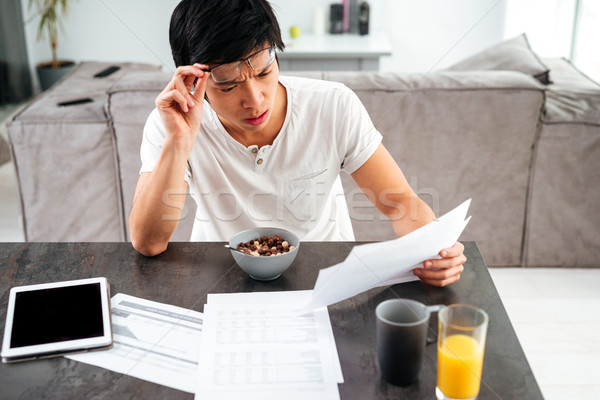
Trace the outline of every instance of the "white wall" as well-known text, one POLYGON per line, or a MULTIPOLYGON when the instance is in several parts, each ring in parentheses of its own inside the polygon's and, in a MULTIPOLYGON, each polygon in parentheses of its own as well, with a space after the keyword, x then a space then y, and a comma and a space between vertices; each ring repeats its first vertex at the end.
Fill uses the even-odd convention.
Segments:
MULTIPOLYGON (((371 0, 371 29, 386 32, 392 41, 393 55, 382 60, 381 67, 382 71, 419 71, 424 72, 445 67, 505 38, 504 21, 507 5, 521 0, 371 0)), ((59 43, 59 57, 73 60, 132 61, 151 63, 161 65, 167 70, 174 70, 168 42, 168 27, 170 16, 179 0, 71 0, 70 8, 59 43)), ((331 3, 339 0, 271 0, 282 29, 286 35, 291 25, 298 25, 306 32, 312 31, 312 19, 314 6, 321 6, 327 10, 331 3)), ((50 50, 46 42, 36 42, 36 20, 26 24, 26 35, 29 59, 32 66, 50 58, 50 50)), ((25 16, 31 14, 28 10, 28 0, 21 0, 25 16)), ((516 31, 522 28, 518 24, 513 24, 511 29, 516 31)), ((516 14, 523 11, 513 7, 516 14)), ((521 25, 528 20, 522 18, 521 25)), ((553 0, 570 2, 574 0, 553 0)))
POLYGON ((577 43, 574 49, 574 62, 580 69, 598 82, 600 82, 600 53, 598 50, 598 40, 600 37, 600 1, 596 0, 581 0, 578 31, 576 35, 577 39, 577 43))
MULTIPOLYGON (((179 1, 175 0, 70 0, 68 14, 63 24, 64 28, 60 34, 58 46, 58 57, 62 59, 71 59, 77 61, 87 61, 94 60, 115 62, 120 61, 128 61, 143 62, 161 65, 166 69, 174 70, 168 39, 168 28, 171 13, 179 1)), ((52 54, 46 41, 42 42, 37 41, 37 18, 26 23, 25 28, 29 59, 33 71, 37 63, 49 60, 52 54)), ((29 0, 21 0, 26 22, 32 14, 28 7, 29 0)), ((33 72, 35 85, 38 90, 37 78, 33 72)))
POLYGON ((391 38, 394 50, 392 57, 383 61, 382 70, 416 71, 424 72, 446 67, 503 39, 504 1, 494 0, 429 0, 425 1, 403 0, 390 0, 385 2, 385 10, 381 14, 381 19, 387 19, 384 24, 388 27, 387 31, 391 38))
MULTIPOLYGON (((383 31, 389 35, 393 50, 393 56, 382 58, 381 71, 427 71, 448 66, 503 39, 505 0, 370 0, 371 21, 370 26, 372 30, 383 31)), ((314 7, 322 7, 326 9, 335 1, 313 0, 273 0, 272 3, 279 19, 282 31, 286 34, 292 25, 299 25, 304 32, 311 32, 313 11, 314 7)))
POLYGON ((526 33, 531 46, 536 53, 545 57, 569 57, 570 53, 572 32, 575 7, 575 0, 506 0, 506 20, 505 31, 507 36, 512 37, 524 32, 526 33))
POLYGON ((506 11, 505 35, 509 37, 525 32, 534 51, 544 57, 559 57, 572 58, 572 62, 581 70, 593 79, 600 83, 600 53, 598 49, 598 39, 600 39, 600 1, 596 0, 503 0, 507 2, 506 11), (579 3, 579 12, 577 24, 578 29, 574 29, 576 3, 579 3), (574 32, 576 37, 573 50, 571 49, 574 32))

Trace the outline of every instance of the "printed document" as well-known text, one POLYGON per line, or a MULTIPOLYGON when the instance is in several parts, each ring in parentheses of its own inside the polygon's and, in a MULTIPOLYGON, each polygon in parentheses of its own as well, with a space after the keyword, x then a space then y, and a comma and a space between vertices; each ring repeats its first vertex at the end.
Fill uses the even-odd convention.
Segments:
POLYGON ((111 299, 112 321, 114 342, 113 349, 67 356, 67 358, 97 366, 190 393, 194 393, 196 388, 198 357, 203 326, 203 313, 142 299, 119 293, 111 299))
POLYGON ((209 294, 204 310, 204 326, 201 351, 199 358, 197 399, 297 399, 339 399, 338 383, 343 381, 338 357, 327 309, 321 308, 309 313, 301 314, 301 307, 310 297, 311 291, 289 291, 283 292, 218 294, 209 294))

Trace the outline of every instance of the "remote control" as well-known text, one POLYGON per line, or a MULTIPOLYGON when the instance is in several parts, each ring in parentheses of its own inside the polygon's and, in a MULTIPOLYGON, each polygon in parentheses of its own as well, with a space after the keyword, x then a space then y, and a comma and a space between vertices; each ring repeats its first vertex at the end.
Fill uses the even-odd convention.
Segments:
POLYGON ((89 98, 80 98, 82 99, 78 99, 62 102, 58 103, 57 105, 62 107, 64 106, 68 106, 82 104, 93 102, 93 99, 89 98))
POLYGON ((118 66, 111 66, 99 72, 94 75, 94 78, 101 78, 106 77, 112 74, 120 69, 120 67, 118 66))

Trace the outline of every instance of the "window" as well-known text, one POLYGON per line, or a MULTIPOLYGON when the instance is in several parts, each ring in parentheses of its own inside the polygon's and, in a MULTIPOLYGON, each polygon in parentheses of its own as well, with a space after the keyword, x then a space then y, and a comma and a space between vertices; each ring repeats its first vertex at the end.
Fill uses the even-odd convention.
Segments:
POLYGON ((574 65, 596 81, 600 83, 600 53, 596 50, 598 46, 597 42, 600 37, 600 2, 596 0, 506 0, 504 38, 510 38, 526 32, 533 50, 541 57, 563 57, 572 61, 574 65))
POLYGON ((597 82, 600 82, 600 53, 598 50, 598 41, 600 38, 600 2, 596 0, 584 0, 578 1, 579 5, 577 14, 577 19, 575 24, 573 45, 571 58, 576 66, 597 82))

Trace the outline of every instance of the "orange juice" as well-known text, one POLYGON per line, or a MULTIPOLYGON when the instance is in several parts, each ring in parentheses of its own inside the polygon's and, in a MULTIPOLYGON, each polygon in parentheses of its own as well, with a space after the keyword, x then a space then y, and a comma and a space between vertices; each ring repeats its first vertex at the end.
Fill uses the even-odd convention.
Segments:
POLYGON ((483 358, 483 350, 478 342, 472 337, 460 334, 447 336, 440 347, 438 345, 438 387, 445 396, 455 399, 468 399, 476 397, 479 392, 483 358))

